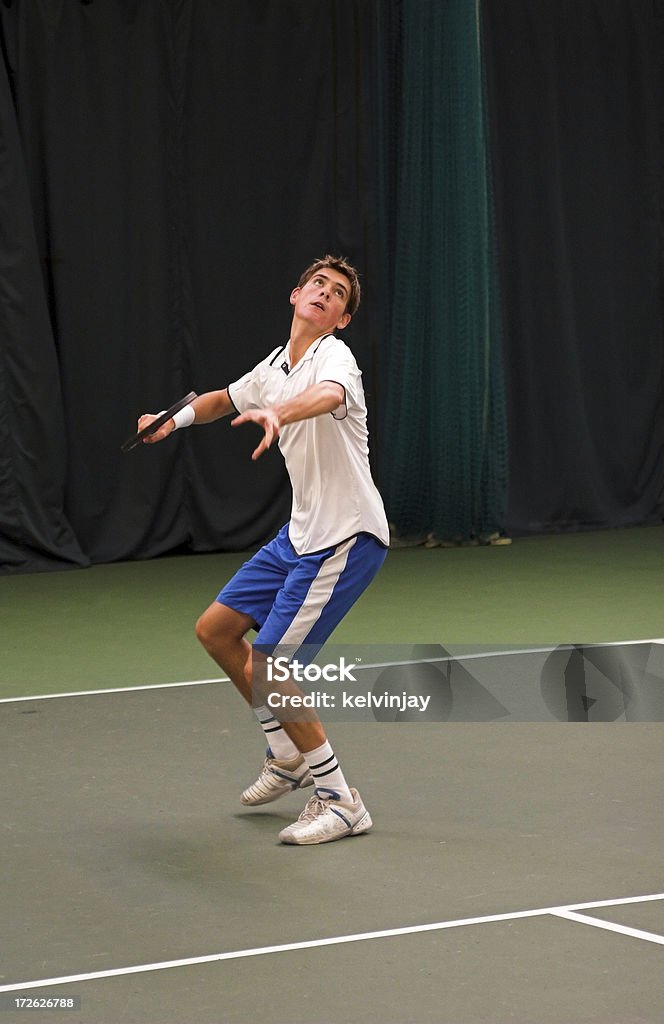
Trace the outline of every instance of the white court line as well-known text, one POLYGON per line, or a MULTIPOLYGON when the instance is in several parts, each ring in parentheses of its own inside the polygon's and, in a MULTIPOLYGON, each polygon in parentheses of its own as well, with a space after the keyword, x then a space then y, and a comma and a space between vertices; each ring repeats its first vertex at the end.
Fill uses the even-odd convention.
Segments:
POLYGON ((580 914, 570 910, 551 911, 553 916, 593 926, 594 927, 662 945, 664 945, 664 935, 660 935, 633 928, 608 921, 580 914))
POLYGON ((22 696, 18 697, 0 698, 0 704, 7 703, 14 703, 84 696, 100 695, 114 693, 123 693, 171 688, 200 686, 229 681, 228 677, 222 676, 217 678, 149 684, 142 685, 68 692, 50 694, 22 696))
MULTIPOLYGON (((0 986, 0 992, 12 992, 158 971, 187 966, 197 966, 210 963, 290 951, 311 949, 362 941, 452 929, 474 925, 492 923, 547 916, 571 916, 572 910, 597 908, 664 900, 664 893, 633 897, 598 901, 462 919, 312 940, 226 952, 209 955, 51 978, 11 984, 0 986)), ((640 937, 651 933, 639 933, 640 937)), ((590 919, 582 918, 586 924, 590 919)), ((633 933, 638 930, 626 930, 633 933)))
MULTIPOLYGON (((83 696, 101 695, 115 693, 124 693, 171 688, 199 686, 222 682, 230 682, 227 676, 206 679, 181 681, 79 691, 0 698, 0 704, 25 702, 83 696)), ((355 671, 394 667, 404 667, 419 664, 431 664, 452 661, 466 661, 475 659, 525 654, 548 653, 560 648, 572 648, 576 645, 570 643, 553 646, 480 652, 476 653, 451 655, 444 657, 407 660, 401 661, 364 664, 354 666, 355 671)), ((628 646, 646 644, 664 644, 664 638, 649 638, 629 641, 611 641, 581 645, 587 647, 597 647, 628 646)))

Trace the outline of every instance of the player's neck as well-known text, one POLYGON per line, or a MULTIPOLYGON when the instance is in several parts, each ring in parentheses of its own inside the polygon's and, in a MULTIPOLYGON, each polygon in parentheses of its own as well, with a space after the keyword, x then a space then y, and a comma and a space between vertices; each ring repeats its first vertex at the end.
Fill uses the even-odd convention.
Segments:
POLYGON ((304 356, 314 342, 322 336, 319 328, 304 321, 294 318, 292 323, 289 344, 290 363, 291 367, 295 366, 304 356))

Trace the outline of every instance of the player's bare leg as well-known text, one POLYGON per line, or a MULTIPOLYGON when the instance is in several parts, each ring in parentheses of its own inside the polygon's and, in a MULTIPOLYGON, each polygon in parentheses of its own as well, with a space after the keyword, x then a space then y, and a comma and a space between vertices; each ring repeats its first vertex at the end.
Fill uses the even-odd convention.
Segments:
MULTIPOLYGON (((325 742, 325 735, 320 721, 303 723, 304 729, 293 723, 295 729, 287 731, 264 705, 253 708, 265 735, 268 748, 263 766, 256 781, 241 794, 241 802, 248 805, 256 805, 270 802, 296 789, 311 786, 314 781, 301 749, 313 750, 325 742)), ((253 707, 253 669, 252 648, 244 636, 254 625, 253 619, 215 601, 201 616, 196 625, 197 637, 208 653, 229 677, 245 700, 253 707)))
MULTIPOLYGON (((196 635, 208 653, 226 673, 247 702, 253 705, 253 682, 254 660, 264 663, 264 657, 254 651, 244 635, 255 625, 251 618, 215 601, 201 616, 196 625, 196 635)), ((298 721, 280 721, 281 725, 299 752, 308 752, 320 746, 326 738, 322 723, 313 710, 309 709, 298 716, 298 721)), ((258 671, 265 677, 263 665, 257 664, 258 671)), ((299 689, 293 684, 294 692, 300 693, 299 689)))
POLYGON ((196 635, 207 652, 225 672, 248 703, 252 703, 251 685, 244 670, 251 655, 251 646, 245 638, 246 633, 255 625, 251 616, 233 610, 215 601, 200 617, 196 624, 196 635))
MULTIPOLYGON (((295 756, 282 759, 275 758, 270 748, 257 781, 240 796, 243 803, 253 805, 270 802, 295 789, 315 784, 316 792, 296 822, 280 833, 281 840, 286 843, 312 845, 367 831, 371 826, 371 819, 356 791, 349 788, 326 736, 322 724, 312 708, 299 713, 297 721, 278 721, 277 733, 283 730, 295 748, 295 756)), ((258 678, 265 682, 264 655, 254 651, 244 636, 254 625, 252 618, 215 601, 199 619, 195 628, 198 638, 210 655, 225 672, 248 703, 253 704, 256 669, 258 678)), ((268 690, 263 688, 260 699, 267 698, 268 690)), ((295 683, 290 683, 294 692, 301 693, 295 683)))

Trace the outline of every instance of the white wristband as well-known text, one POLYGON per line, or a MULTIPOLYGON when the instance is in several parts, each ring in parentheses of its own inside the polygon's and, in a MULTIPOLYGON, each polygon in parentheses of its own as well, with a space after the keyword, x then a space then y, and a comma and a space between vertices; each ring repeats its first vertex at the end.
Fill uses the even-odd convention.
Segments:
POLYGON ((190 426, 195 420, 195 411, 190 403, 176 413, 172 418, 175 425, 175 429, 181 429, 190 426))

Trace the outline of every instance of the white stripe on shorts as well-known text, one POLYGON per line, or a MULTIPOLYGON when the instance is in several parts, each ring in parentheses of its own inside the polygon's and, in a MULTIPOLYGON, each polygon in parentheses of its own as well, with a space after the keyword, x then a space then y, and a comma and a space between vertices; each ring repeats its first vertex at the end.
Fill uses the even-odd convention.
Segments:
POLYGON ((351 550, 357 539, 357 535, 339 545, 335 552, 323 564, 318 574, 312 582, 304 602, 281 639, 280 644, 291 644, 298 645, 302 643, 322 614, 346 565, 351 550))

